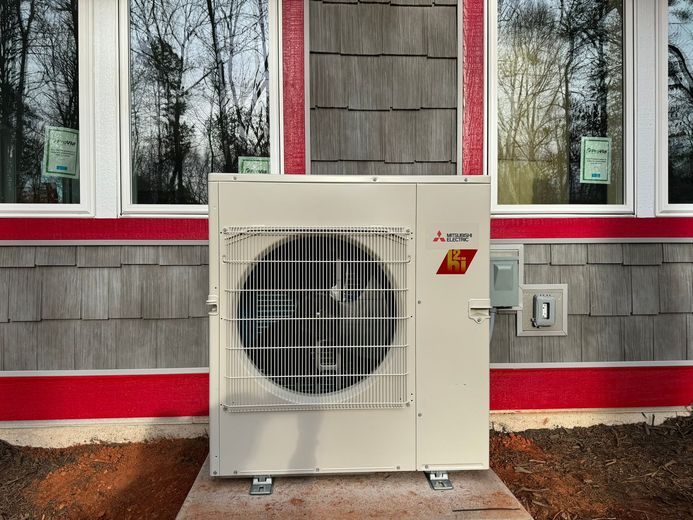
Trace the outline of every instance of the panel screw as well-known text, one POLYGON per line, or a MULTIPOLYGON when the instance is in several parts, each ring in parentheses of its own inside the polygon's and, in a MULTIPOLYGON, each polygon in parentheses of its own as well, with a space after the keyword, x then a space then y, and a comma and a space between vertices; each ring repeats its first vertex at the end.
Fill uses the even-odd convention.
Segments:
POLYGON ((396 466, 396 469, 399 470, 400 470, 400 466, 396 466))
POLYGON ((430 467, 427 465, 425 465, 424 468, 427 469, 430 467))
POLYGON ((233 472, 234 475, 238 474, 238 472, 239 471, 235 470, 233 472))
POLYGON ((418 300, 417 303, 420 304, 422 303, 421 300, 418 300))
POLYGON ((316 468, 315 471, 318 472, 321 470, 318 468, 316 468))
POLYGON ((418 415, 417 413, 418 417, 422 417, 422 413, 418 413, 418 415))
POLYGON ((217 471, 213 471, 213 475, 217 475, 217 471))

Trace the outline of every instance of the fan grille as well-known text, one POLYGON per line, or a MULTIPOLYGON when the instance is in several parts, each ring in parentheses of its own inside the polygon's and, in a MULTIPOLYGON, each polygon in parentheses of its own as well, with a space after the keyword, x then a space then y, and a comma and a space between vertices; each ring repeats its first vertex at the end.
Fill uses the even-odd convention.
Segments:
POLYGON ((285 228, 245 227, 225 229, 227 288, 227 362, 225 407, 230 410, 358 408, 403 406, 407 400, 407 286, 408 250, 411 233, 403 228, 285 228))

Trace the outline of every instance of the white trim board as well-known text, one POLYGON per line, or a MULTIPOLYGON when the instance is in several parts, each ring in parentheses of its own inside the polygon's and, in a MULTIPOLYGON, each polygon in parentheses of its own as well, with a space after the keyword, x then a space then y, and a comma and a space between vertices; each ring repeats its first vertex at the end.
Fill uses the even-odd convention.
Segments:
MULTIPOLYGON (((15 445, 51 448, 58 448, 102 442, 113 442, 117 443, 150 441, 163 438, 191 438, 209 436, 209 417, 170 417, 166 418, 103 419, 32 421, 0 422, 0 439, 15 445)), ((646 422, 657 425, 672 417, 690 416, 691 410, 685 407, 659 407, 653 408, 603 409, 551 410, 495 411, 490 412, 489 427, 494 430, 520 432, 528 429, 585 427, 600 424, 614 425, 646 422)))
POLYGON ((209 368, 205 367, 194 368, 156 368, 134 369, 113 369, 91 370, 52 370, 18 371, 0 371, 0 377, 43 377, 50 376, 54 377, 77 376, 103 376, 116 375, 120 376, 125 375, 162 375, 205 374, 209 372, 209 368))
POLYGON ((669 360, 665 361, 630 361, 608 362, 558 362, 536 363, 490 363, 490 369, 545 369, 568 368, 615 368, 638 367, 670 367, 693 366, 693 360, 669 360))

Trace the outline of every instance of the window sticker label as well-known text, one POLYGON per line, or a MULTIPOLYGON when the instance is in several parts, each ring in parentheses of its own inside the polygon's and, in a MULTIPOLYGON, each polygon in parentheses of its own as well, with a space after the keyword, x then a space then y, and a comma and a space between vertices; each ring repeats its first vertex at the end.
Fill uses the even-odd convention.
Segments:
POLYGON ((59 127, 45 126, 45 135, 43 165, 43 175, 61 177, 75 179, 79 179, 79 131, 72 129, 59 127))
POLYGON ((597 184, 610 184, 611 164, 611 137, 587 137, 583 136, 581 142, 580 183, 597 184))
POLYGON ((465 274, 467 271, 478 249, 449 249, 439 267, 436 274, 465 274))
POLYGON ((270 159, 267 157, 244 157, 242 155, 239 159, 239 173, 258 174, 270 174, 270 159))

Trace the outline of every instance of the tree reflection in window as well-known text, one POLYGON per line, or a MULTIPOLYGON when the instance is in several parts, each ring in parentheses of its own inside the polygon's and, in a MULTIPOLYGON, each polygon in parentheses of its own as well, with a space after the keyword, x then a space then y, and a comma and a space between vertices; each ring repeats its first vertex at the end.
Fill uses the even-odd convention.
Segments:
POLYGON ((669 181, 668 198, 670 203, 693 203, 693 77, 691 73, 691 61, 693 57, 693 0, 669 0, 668 86, 668 99, 669 103, 668 114, 668 171, 669 181))
POLYGON ((44 174, 43 164, 46 126, 54 126, 75 130, 79 129, 78 43, 78 0, 0 0, 0 203, 79 203, 79 180, 44 174))
POLYGON ((238 172, 238 158, 242 156, 269 157, 268 2, 263 0, 130 0, 130 106, 133 203, 203 204, 207 202, 207 175, 213 171, 238 172))
POLYGON ((503 204, 622 204, 624 196, 623 179, 623 2, 618 0, 498 0, 498 203, 503 204), (606 185, 580 183, 580 165, 581 143, 583 137, 611 137, 611 183, 606 185))

